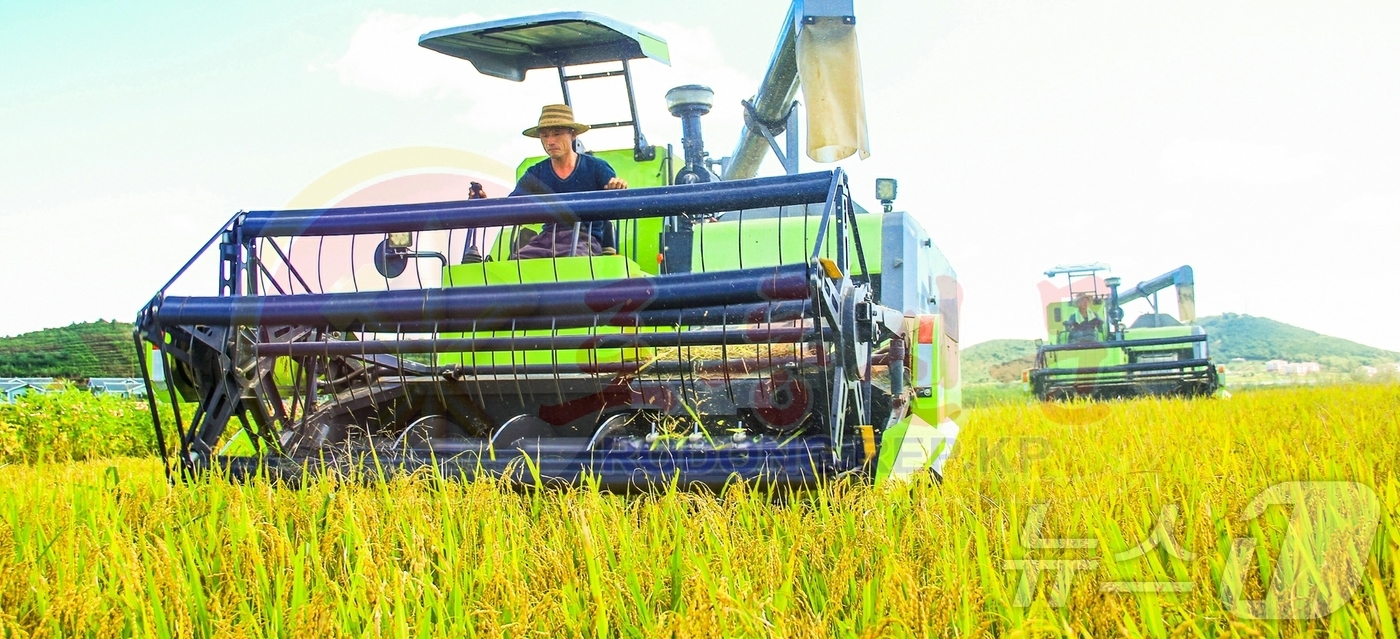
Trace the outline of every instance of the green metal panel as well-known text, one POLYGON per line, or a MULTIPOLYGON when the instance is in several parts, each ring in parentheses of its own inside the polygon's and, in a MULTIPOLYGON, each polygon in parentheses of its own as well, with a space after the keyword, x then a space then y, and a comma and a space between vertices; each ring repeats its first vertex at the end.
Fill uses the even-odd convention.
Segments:
POLYGON ((644 276, 638 266, 622 256, 581 256, 546 259, 509 260, 447 266, 443 273, 443 283, 446 288, 546 282, 614 279, 644 276))
POLYGON ((957 350, 958 344, 939 331, 933 352, 934 379, 935 385, 930 396, 917 396, 910 402, 910 411, 930 423, 937 423, 961 410, 961 388, 958 369, 959 356, 957 350))
POLYGON ((661 61, 669 65, 669 51, 667 43, 663 40, 643 31, 639 31, 638 36, 636 40, 644 54, 648 57, 661 61))
MULTIPOLYGON (((915 397, 910 404, 910 412, 921 417, 926 421, 936 423, 940 417, 940 409, 944 404, 946 391, 940 383, 933 388, 931 396, 923 397, 915 397)), ((938 361, 938 366, 942 369, 942 362, 938 361)), ((940 352, 936 348, 935 353, 940 352)))
POLYGON ((1128 363, 1125 351, 1121 348, 1111 347, 1107 348, 1051 352, 1045 354, 1047 368, 1085 368, 1115 366, 1128 363))
POLYGON ((916 415, 910 415, 903 420, 885 430, 881 438, 875 476, 877 482, 892 478, 902 478, 932 468, 939 457, 949 452, 947 447, 951 438, 956 437, 958 425, 950 420, 939 422, 930 422, 916 415))
POLYGON ((942 416, 940 409, 944 402, 946 387, 948 362, 945 356, 945 343, 947 339, 941 315, 932 315, 932 343, 927 345, 918 342, 920 336, 918 320, 926 316, 920 316, 912 321, 906 319, 906 329, 914 342, 909 346, 912 364, 909 386, 915 393, 910 404, 910 411, 930 423, 938 423, 942 416), (923 354, 922 350, 924 346, 929 346, 926 358, 923 354), (932 384, 928 388, 923 384, 932 384))
MULTIPOLYGON (((935 314, 905 318, 905 332, 914 342, 908 347, 912 365, 906 386, 913 394, 909 404, 909 416, 904 421, 914 419, 914 424, 926 430, 933 428, 930 424, 939 424, 938 428, 955 427, 945 425, 960 411, 961 389, 958 366, 959 358, 957 342, 948 335, 944 327, 945 316, 935 314), (921 336, 920 323, 925 319, 931 319, 932 344, 923 344, 919 342, 921 336)), ((889 428, 882 437, 882 458, 891 447, 907 449, 911 444, 900 443, 904 426, 896 425, 889 428)), ((919 455, 918 451, 905 450, 904 455, 919 455)))
POLYGON ((876 468, 876 482, 881 481, 890 477, 912 420, 913 416, 911 415, 885 430, 882 435, 879 447, 879 456, 876 468))
MULTIPOLYGON (((726 214, 720 221, 696 225, 692 268, 697 272, 758 267, 807 262, 814 248, 821 221, 820 205, 814 205, 812 215, 743 219, 736 213, 726 214)), ((870 274, 879 274, 881 267, 880 248, 883 214, 873 213, 855 216, 870 274)), ((848 234, 847 242, 852 275, 861 275, 854 246, 854 234, 848 234)), ((823 254, 834 259, 836 243, 834 225, 828 229, 824 244, 823 254)))
MULTIPOLYGON (((510 260, 448 266, 442 275, 445 288, 551 282, 605 280, 647 276, 636 264, 622 256, 594 256, 523 260, 510 260)), ((437 359, 438 365, 578 364, 627 361, 651 356, 652 348, 634 349, 578 349, 527 351, 510 351, 440 354, 437 359)), ((550 335, 614 334, 638 331, 649 332, 656 329, 624 329, 620 327, 600 326, 595 328, 562 329, 557 331, 541 330, 515 332, 513 336, 550 335)), ((512 337, 510 331, 484 332, 470 334, 477 337, 512 337)), ((443 333, 444 338, 463 337, 468 335, 443 333)))

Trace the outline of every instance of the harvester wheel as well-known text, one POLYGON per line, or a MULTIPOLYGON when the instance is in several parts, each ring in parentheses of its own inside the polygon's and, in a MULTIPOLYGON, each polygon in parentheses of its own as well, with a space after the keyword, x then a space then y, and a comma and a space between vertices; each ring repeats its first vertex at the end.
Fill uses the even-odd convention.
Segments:
POLYGON ((587 450, 597 450, 605 438, 612 437, 630 432, 641 435, 641 431, 652 431, 661 417, 653 411, 626 411, 613 414, 603 419, 587 446, 587 450))
POLYGON ((390 450, 399 451, 406 449, 431 448, 436 443, 451 440, 465 440, 466 434, 463 428, 443 415, 427 415, 416 420, 406 427, 393 442, 390 450))
POLYGON ((755 386, 751 412, 758 430, 776 435, 787 435, 797 431, 805 424, 813 408, 811 394, 802 380, 785 369, 779 369, 768 379, 755 386))
POLYGON ((506 421, 491 438, 490 443, 491 447, 498 449, 505 446, 509 446, 518 440, 528 438, 539 438, 554 437, 559 436, 553 425, 533 415, 525 414, 520 414, 506 421))
POLYGON ((857 324, 858 320, 856 311, 857 301, 864 293, 846 281, 843 286, 839 328, 841 337, 838 347, 846 378, 850 381, 858 381, 864 377, 866 363, 869 359, 869 345, 861 341, 857 324))

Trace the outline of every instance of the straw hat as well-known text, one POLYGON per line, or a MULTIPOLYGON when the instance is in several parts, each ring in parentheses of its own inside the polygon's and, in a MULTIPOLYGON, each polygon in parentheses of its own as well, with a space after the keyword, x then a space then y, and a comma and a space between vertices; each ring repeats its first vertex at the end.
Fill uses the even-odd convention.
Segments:
POLYGON ((524 136, 538 138, 538 132, 540 128, 557 127, 569 128, 574 131, 575 135, 581 134, 587 131, 592 127, 574 121, 574 115, 570 106, 562 104, 544 105, 537 125, 522 132, 524 136))

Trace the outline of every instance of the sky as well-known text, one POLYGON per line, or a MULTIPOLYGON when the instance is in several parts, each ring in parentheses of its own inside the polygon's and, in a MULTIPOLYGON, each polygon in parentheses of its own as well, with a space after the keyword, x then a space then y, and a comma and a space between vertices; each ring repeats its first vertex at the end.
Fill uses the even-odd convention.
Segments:
MULTIPOLYGON (((1209 1, 1205 2, 855 0, 872 156, 842 161, 858 198, 872 210, 875 177, 899 179, 898 208, 916 215, 955 267, 964 291, 963 343, 1043 336, 1038 285, 1055 264, 1100 261, 1130 284, 1189 263, 1195 270, 1198 314, 1249 313, 1400 352, 1400 122, 1400 2, 1209 1)), ((710 153, 720 157, 733 148, 742 120, 738 103, 756 90, 789 3, 778 0, 715 0, 702 5, 666 1, 540 2, 305 0, 295 3, 83 2, 0 2, 0 241, 0 336, 99 319, 128 320, 234 211, 285 208, 356 161, 425 146, 471 153, 508 168, 540 150, 518 132, 534 123, 540 105, 558 100, 557 77, 538 71, 519 84, 477 75, 468 63, 418 48, 420 33, 482 20, 559 10, 592 10, 639 26, 668 39, 673 63, 634 62, 643 128, 650 142, 680 144, 680 122, 666 113, 662 96, 668 87, 699 82, 715 89, 717 106, 703 121, 710 153)), ((594 148, 623 145, 602 130, 584 138, 594 148)), ((804 171, 831 168, 803 158, 804 171)), ((771 158, 762 173, 781 172, 771 158)))

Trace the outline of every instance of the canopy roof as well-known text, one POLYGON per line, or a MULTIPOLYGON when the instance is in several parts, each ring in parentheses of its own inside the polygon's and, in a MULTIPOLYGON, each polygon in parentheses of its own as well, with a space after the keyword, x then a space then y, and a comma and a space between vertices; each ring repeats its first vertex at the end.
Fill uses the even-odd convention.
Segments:
POLYGON ((433 31, 420 37, 420 46, 471 62, 480 73, 513 81, 522 82, 528 70, 644 58, 650 58, 669 65, 669 50, 665 39, 628 24, 590 12, 558 12, 493 21, 433 31))
POLYGON ((1052 278, 1057 275, 1066 274, 1071 276, 1082 274, 1089 274, 1101 271, 1107 271, 1112 270, 1110 266, 1106 264, 1096 262, 1089 264, 1067 265, 1058 265, 1046 271, 1045 275, 1052 278))

